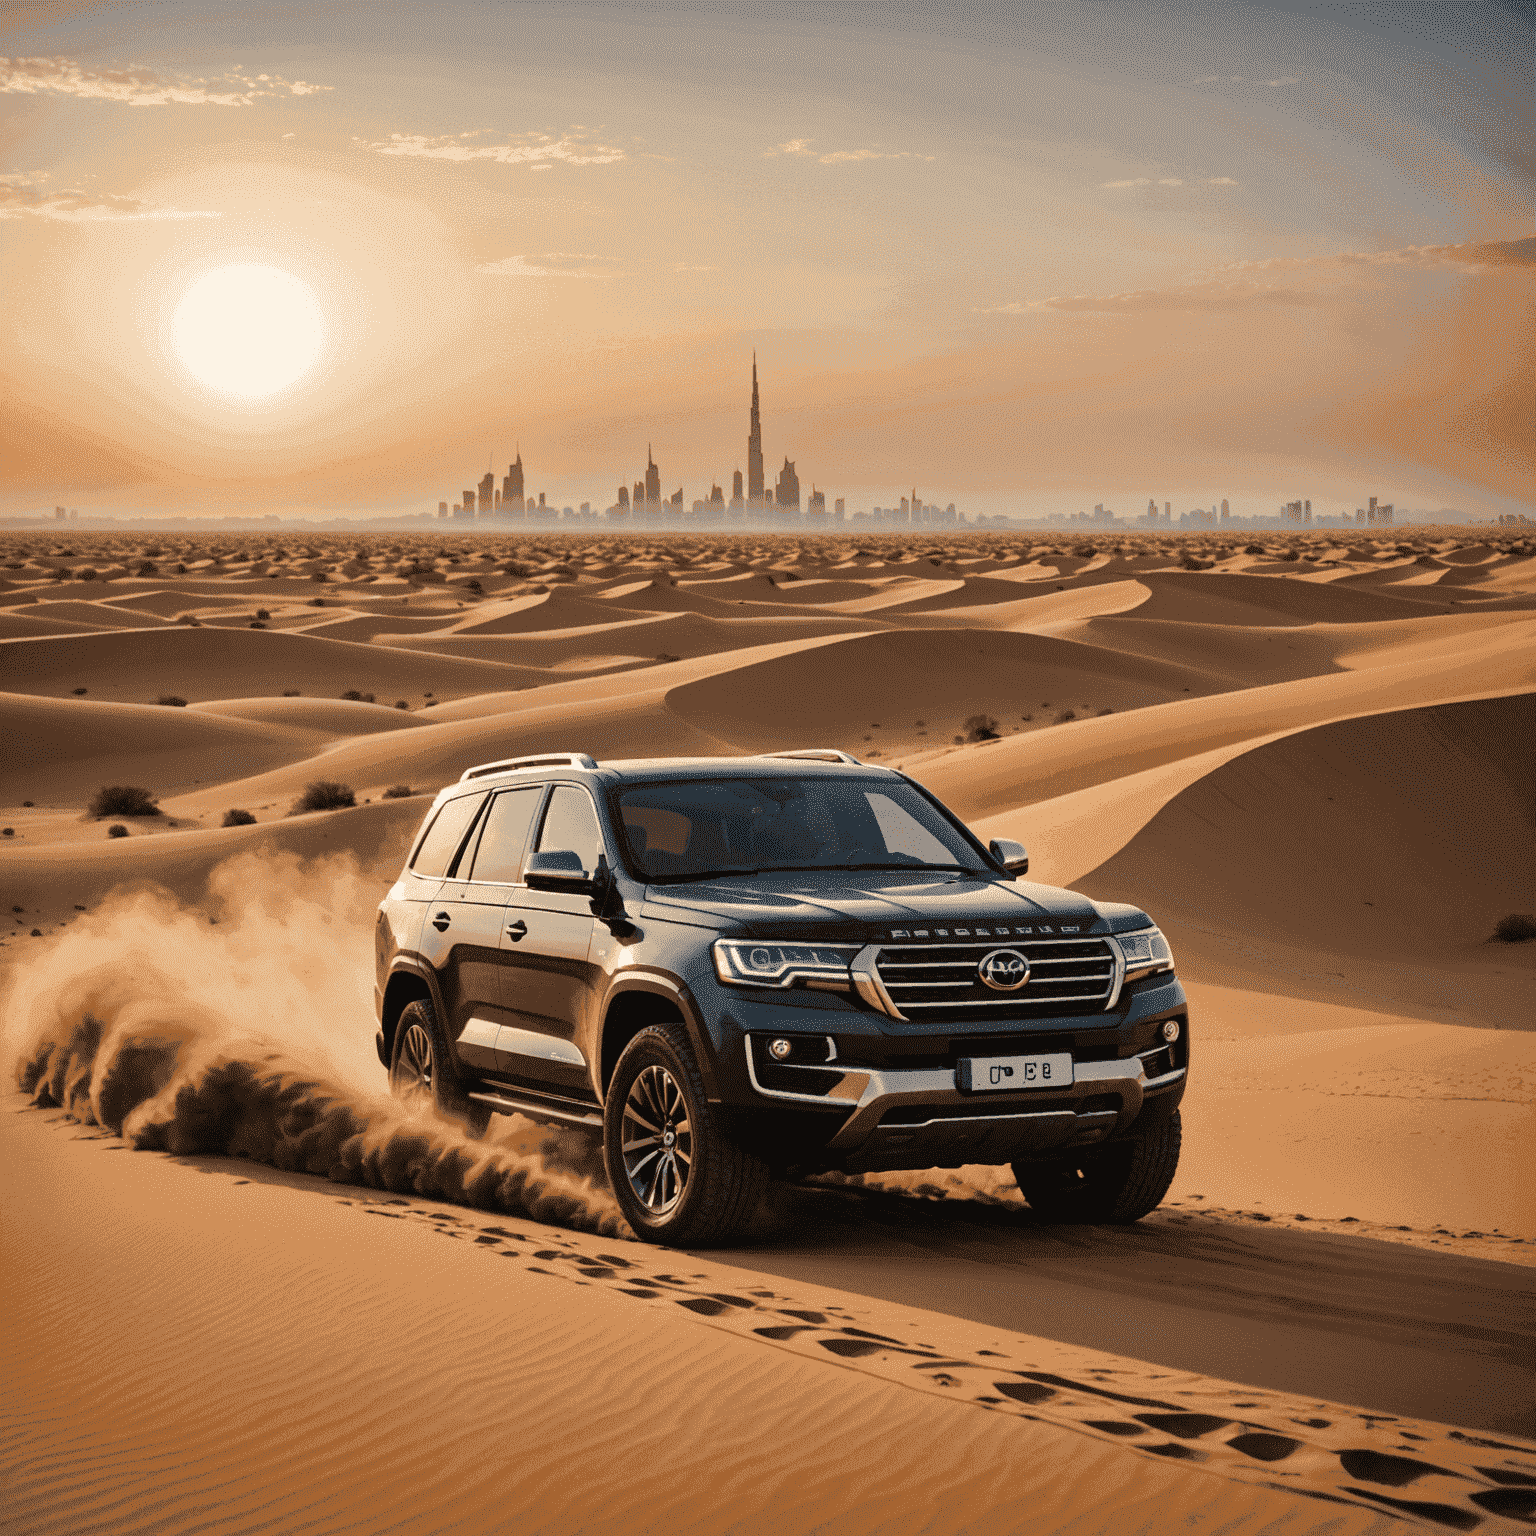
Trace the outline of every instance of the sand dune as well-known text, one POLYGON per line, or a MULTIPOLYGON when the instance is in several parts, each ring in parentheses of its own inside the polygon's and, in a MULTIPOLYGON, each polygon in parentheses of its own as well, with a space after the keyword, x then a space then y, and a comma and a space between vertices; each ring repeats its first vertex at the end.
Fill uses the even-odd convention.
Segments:
POLYGON ((0 802, 14 806, 27 799, 41 806, 80 806, 102 785, 127 783, 150 786, 164 793, 221 778, 233 763, 261 767, 307 759, 325 740, 319 731, 206 716, 191 710, 150 705, 74 701, 9 694, 0 696, 0 716, 5 722, 8 749, 0 757, 0 802))
POLYGON ((382 704, 340 699, 300 697, 244 698, 205 701, 189 705, 191 712, 227 718, 270 723, 274 725, 312 731, 330 738, 372 734, 376 732, 418 727, 430 723, 431 716, 398 709, 382 704))
POLYGON ((0 641, 0 680, 11 691, 59 696, 85 686, 92 697, 132 701, 172 692, 190 700, 228 698, 230 680, 237 678, 255 695, 279 694, 288 686, 309 694, 339 695, 348 688, 420 702, 429 691, 439 697, 532 685, 538 677, 494 662, 445 658, 419 658, 408 652, 269 631, 169 628, 132 631, 132 650, 124 651, 124 634, 0 641))

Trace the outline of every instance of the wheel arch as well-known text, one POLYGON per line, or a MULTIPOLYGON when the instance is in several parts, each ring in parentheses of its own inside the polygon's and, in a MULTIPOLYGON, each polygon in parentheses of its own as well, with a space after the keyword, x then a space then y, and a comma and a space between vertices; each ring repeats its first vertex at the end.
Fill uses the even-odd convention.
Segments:
POLYGON ((618 982, 605 1001, 598 1057, 596 1086, 600 1099, 606 1099, 607 1089, 619 1059, 629 1042, 648 1025, 666 1022, 680 1022, 687 1031, 708 1097, 714 1101, 718 1096, 713 1059, 691 998, 682 986, 660 975, 636 975, 618 982))
POLYGON ((383 1040, 383 1054, 386 1064, 392 1060, 396 1030, 401 1013, 412 1001, 427 1000, 441 1019, 442 1013, 435 987, 427 975, 415 966, 400 965, 390 975, 385 988, 381 1012, 380 1028, 383 1040))

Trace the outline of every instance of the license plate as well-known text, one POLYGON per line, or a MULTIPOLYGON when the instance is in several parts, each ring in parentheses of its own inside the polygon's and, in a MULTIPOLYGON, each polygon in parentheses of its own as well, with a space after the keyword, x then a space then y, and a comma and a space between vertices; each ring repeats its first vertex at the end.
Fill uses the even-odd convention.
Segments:
POLYGON ((1069 1053, 1043 1055, 961 1059, 957 1064, 957 1087, 964 1092, 1014 1091, 1022 1089, 1070 1086, 1073 1082, 1073 1061, 1069 1053))

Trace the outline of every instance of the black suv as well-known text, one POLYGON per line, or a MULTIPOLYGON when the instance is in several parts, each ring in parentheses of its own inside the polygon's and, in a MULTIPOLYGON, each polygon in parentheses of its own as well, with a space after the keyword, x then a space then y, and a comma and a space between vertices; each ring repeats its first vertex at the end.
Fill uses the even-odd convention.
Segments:
POLYGON ((1000 839, 986 848, 935 797, 903 773, 823 750, 730 759, 659 759, 601 763, 575 752, 474 766, 437 797, 377 920, 377 1049, 398 1095, 425 1095, 480 1135, 494 1111, 602 1132, 608 1174, 624 1215, 642 1238, 690 1247, 723 1241, 747 1223, 771 1176, 1010 1163, 1029 1206, 1049 1220, 1131 1222, 1157 1206, 1175 1174, 1189 1045, 1187 1004, 1166 939, 1143 911, 1028 882, 1025 849, 1000 839))

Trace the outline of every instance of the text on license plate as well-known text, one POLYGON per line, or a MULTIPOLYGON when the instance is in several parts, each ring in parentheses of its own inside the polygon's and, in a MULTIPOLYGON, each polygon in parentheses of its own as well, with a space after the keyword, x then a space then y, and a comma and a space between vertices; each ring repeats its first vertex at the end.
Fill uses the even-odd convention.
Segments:
POLYGON ((1073 1061, 1069 1053, 961 1059, 957 1064, 957 1087, 964 1092, 1003 1091, 1034 1088, 1070 1086, 1073 1082, 1073 1061))

